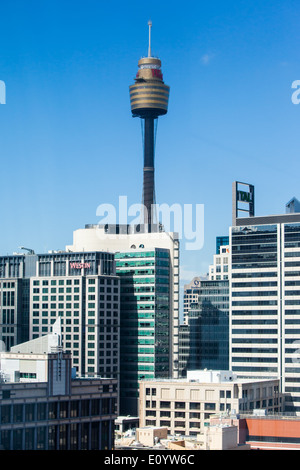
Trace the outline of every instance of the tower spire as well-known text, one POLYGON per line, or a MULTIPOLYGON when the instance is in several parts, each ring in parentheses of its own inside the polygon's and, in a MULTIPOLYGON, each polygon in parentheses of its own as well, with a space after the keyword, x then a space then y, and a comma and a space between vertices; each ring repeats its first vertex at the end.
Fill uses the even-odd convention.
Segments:
POLYGON ((149 40, 148 53, 148 57, 151 57, 151 33, 152 21, 150 20, 148 21, 149 31, 149 40))

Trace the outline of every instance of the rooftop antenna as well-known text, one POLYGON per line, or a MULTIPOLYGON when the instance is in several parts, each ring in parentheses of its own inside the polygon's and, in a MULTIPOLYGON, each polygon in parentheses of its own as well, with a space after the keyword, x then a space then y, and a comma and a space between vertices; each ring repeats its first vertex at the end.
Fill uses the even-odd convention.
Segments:
POLYGON ((150 20, 148 21, 149 31, 149 42, 148 53, 148 57, 151 57, 151 33, 152 21, 150 20))

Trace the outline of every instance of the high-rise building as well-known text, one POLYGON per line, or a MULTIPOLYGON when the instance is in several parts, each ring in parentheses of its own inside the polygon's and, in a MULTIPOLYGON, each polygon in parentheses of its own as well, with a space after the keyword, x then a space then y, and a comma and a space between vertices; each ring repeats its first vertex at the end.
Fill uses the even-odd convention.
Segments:
POLYGON ((29 338, 29 321, 30 309, 29 286, 29 278, 36 273, 36 263, 37 259, 36 255, 12 255, 10 256, 0 256, 0 341, 2 341, 2 349, 9 350, 11 346, 27 341, 29 338))
POLYGON ((186 325, 181 325, 180 331, 179 352, 180 376, 185 377, 188 370, 210 369, 217 370, 217 369, 228 370, 229 366, 229 289, 228 280, 213 281, 211 280, 203 280, 198 287, 199 293, 197 301, 191 305, 188 314, 188 320, 186 325))
POLYGON ((227 246, 229 245, 229 236, 217 236, 216 239, 216 254, 220 254, 220 250, 224 245, 227 246))
POLYGON ((193 280, 189 283, 185 285, 184 284, 183 306, 183 320, 184 324, 188 324, 188 315, 192 305, 198 302, 198 297, 200 292, 199 288, 201 283, 201 280, 205 280, 205 276, 200 276, 193 278, 193 280))
POLYGON ((228 280, 229 262, 229 248, 228 244, 223 246, 219 246, 219 253, 214 255, 213 258, 213 264, 209 266, 209 280, 228 280))
POLYGON ((140 233, 136 231, 131 232, 131 227, 114 227, 95 225, 89 225, 84 229, 76 230, 73 235, 73 245, 68 245, 67 250, 77 251, 80 246, 80 251, 85 251, 105 249, 115 253, 116 263, 116 274, 120 277, 121 293, 120 366, 122 373, 122 378, 120 387, 121 399, 121 413, 135 415, 138 411, 138 380, 143 377, 178 377, 178 339, 179 317, 179 242, 177 234, 165 232, 140 233))
POLYGON ((280 377, 282 391, 288 394, 286 400, 286 411, 300 414, 300 366, 299 355, 300 333, 299 325, 300 321, 300 260, 300 213, 293 212, 282 215, 256 216, 236 218, 235 225, 230 228, 230 310, 230 369, 242 377, 280 377))
POLYGON ((201 281, 198 303, 193 305, 189 313, 189 342, 190 346, 187 367, 188 370, 206 369, 219 370, 229 370, 229 290, 228 281, 225 280, 221 281, 201 281))
POLYGON ((170 355, 171 335, 173 331, 170 300, 170 254, 168 249, 154 248, 152 250, 116 253, 116 267, 121 280, 121 344, 120 348, 121 358, 121 411, 129 411, 135 415, 138 411, 137 405, 138 391, 138 381, 143 378, 168 378, 172 375, 172 356, 170 355))
POLYGON ((0 257, 0 293, 1 297, 0 312, 0 339, 5 350, 9 350, 12 346, 49 333, 55 320, 60 317, 62 324, 62 342, 64 349, 72 354, 73 365, 78 373, 93 376, 99 374, 104 377, 118 376, 119 370, 120 281, 116 273, 114 255, 106 252, 84 252, 78 253, 55 252, 44 254, 31 254, 0 257))

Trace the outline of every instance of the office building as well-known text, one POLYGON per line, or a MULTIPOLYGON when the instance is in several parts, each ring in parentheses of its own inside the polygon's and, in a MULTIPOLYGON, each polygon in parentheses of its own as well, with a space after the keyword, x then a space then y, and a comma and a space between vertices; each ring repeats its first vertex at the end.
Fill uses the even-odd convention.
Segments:
POLYGON ((170 310, 170 282, 169 277, 170 257, 169 250, 156 248, 152 250, 120 253, 116 253, 116 267, 121 280, 121 342, 120 346, 121 360, 121 404, 125 403, 126 411, 130 410, 132 414, 137 413, 138 381, 142 378, 169 378, 172 374, 172 365, 170 351, 172 328, 170 310))
POLYGON ((223 245, 219 246, 219 253, 214 255, 213 258, 213 264, 209 266, 209 280, 217 280, 215 281, 224 280, 228 280, 229 262, 229 245, 223 245))
POLYGON ((29 278, 36 273, 36 263, 37 257, 34 255, 13 255, 9 256, 0 256, 0 339, 3 349, 9 350, 11 346, 27 341, 29 338, 29 319, 30 311, 29 288, 29 278))
POLYGON ((207 279, 204 277, 199 276, 194 278, 193 278, 191 282, 185 285, 184 284, 183 306, 183 323, 186 324, 188 323, 188 315, 192 305, 198 302, 199 291, 199 287, 201 283, 201 280, 207 279))
POLYGON ((179 372, 178 377, 181 378, 186 377, 188 360, 189 360, 190 350, 190 329, 188 324, 184 323, 179 325, 179 355, 178 366, 179 372))
POLYGON ((209 423, 211 417, 217 413, 221 413, 225 416, 237 414, 241 412, 250 412, 257 408, 265 409, 270 413, 282 411, 283 402, 279 389, 279 380, 248 379, 240 380, 230 371, 211 371, 189 371, 186 379, 168 380, 145 380, 140 382, 140 427, 149 426, 161 426, 168 428, 168 434, 176 435, 197 436, 209 423))
POLYGON ((54 322, 60 317, 62 326, 62 345, 66 351, 72 353, 73 365, 79 374, 97 375, 118 377, 119 371, 119 337, 120 301, 119 278, 116 274, 114 255, 106 252, 83 252, 79 253, 53 252, 39 255, 31 254, 0 257, 0 264, 3 268, 0 273, 1 304, 0 309, 2 349, 8 350, 13 346, 20 343, 19 338, 23 341, 37 338, 50 332, 54 322))
POLYGON ((230 245, 229 244, 229 236, 217 236, 216 239, 216 254, 220 254, 220 251, 221 247, 230 245))
POLYGON ((215 281, 207 280, 202 280, 198 287, 199 292, 197 302, 193 303, 189 309, 187 325, 180 325, 179 346, 179 359, 180 377, 185 377, 188 370, 193 370, 200 369, 227 370, 229 366, 229 287, 228 280, 215 281))
POLYGON ((179 242, 177 234, 162 231, 147 233, 139 232, 131 227, 121 226, 114 227, 97 225, 87 225, 85 229, 76 230, 73 235, 73 245, 67 246, 67 250, 73 251, 98 250, 104 249, 114 253, 116 260, 116 274, 120 277, 121 287, 121 296, 120 365, 122 377, 121 382, 121 414, 137 416, 138 410, 138 380, 143 377, 178 377, 178 338, 179 316, 179 242))
POLYGON ((300 319, 300 290, 300 263, 299 259, 300 235, 300 213, 290 212, 282 215, 256 216, 241 217, 234 219, 235 224, 230 229, 230 246, 231 264, 230 287, 230 368, 240 377, 280 378, 282 392, 287 394, 285 412, 300 414, 300 372, 299 357, 300 331, 299 327, 300 319))
POLYGON ((287 204, 286 202, 286 213, 291 213, 300 212, 300 203, 297 198, 293 197, 287 204))
POLYGON ((234 426, 237 428, 237 437, 239 449, 252 450, 300 450, 300 419, 296 416, 289 416, 285 413, 268 414, 262 410, 258 409, 251 413, 247 413, 234 417, 225 417, 220 414, 211 418, 210 422, 210 426, 214 426, 218 424, 222 423, 223 427, 234 426), (243 445, 248 447, 242 447, 243 445))
POLYGON ((14 346, 10 352, 0 352, 0 450, 87 450, 112 449, 114 445, 114 421, 117 416, 116 412, 118 395, 116 379, 95 377, 82 377, 75 374, 71 366, 71 355, 63 351, 61 344, 61 334, 60 323, 56 322, 53 326, 54 331, 50 334, 22 344, 14 346))
POLYGON ((199 296, 197 304, 193 305, 189 312, 189 354, 187 362, 187 370, 209 369, 216 370, 228 370, 229 362, 229 290, 228 281, 202 281, 201 283, 199 296))

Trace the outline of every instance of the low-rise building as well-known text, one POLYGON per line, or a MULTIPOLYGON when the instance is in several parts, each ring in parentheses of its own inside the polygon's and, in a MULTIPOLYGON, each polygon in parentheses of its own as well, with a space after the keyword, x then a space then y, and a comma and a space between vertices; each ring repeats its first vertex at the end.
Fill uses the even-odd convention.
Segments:
POLYGON ((241 412, 249 412, 260 408, 265 409, 270 413, 281 412, 283 408, 282 397, 279 392, 279 379, 242 379, 238 379, 229 371, 188 371, 186 379, 152 380, 145 380, 140 382, 140 427, 149 426, 160 426, 167 427, 170 435, 196 436, 209 424, 211 416, 217 413, 221 413, 225 416, 237 414, 241 412))
POLYGON ((19 352, 0 352, 0 449, 5 450, 87 450, 112 449, 114 445, 114 421, 117 415, 117 379, 96 377, 76 377, 75 370, 71 365, 71 354, 63 352, 60 341, 60 335, 54 332, 53 334, 16 346, 19 352))
POLYGON ((234 417, 227 417, 215 415, 210 421, 210 428, 222 424, 222 426, 235 426, 237 430, 238 446, 246 445, 248 448, 258 450, 300 450, 300 420, 299 416, 286 413, 281 413, 274 415, 260 412, 263 410, 255 410, 250 414, 244 414, 234 417))
POLYGON ((146 447, 152 447, 159 443, 161 439, 167 439, 168 435, 168 429, 165 427, 143 427, 145 428, 140 428, 136 429, 136 440, 146 447))

